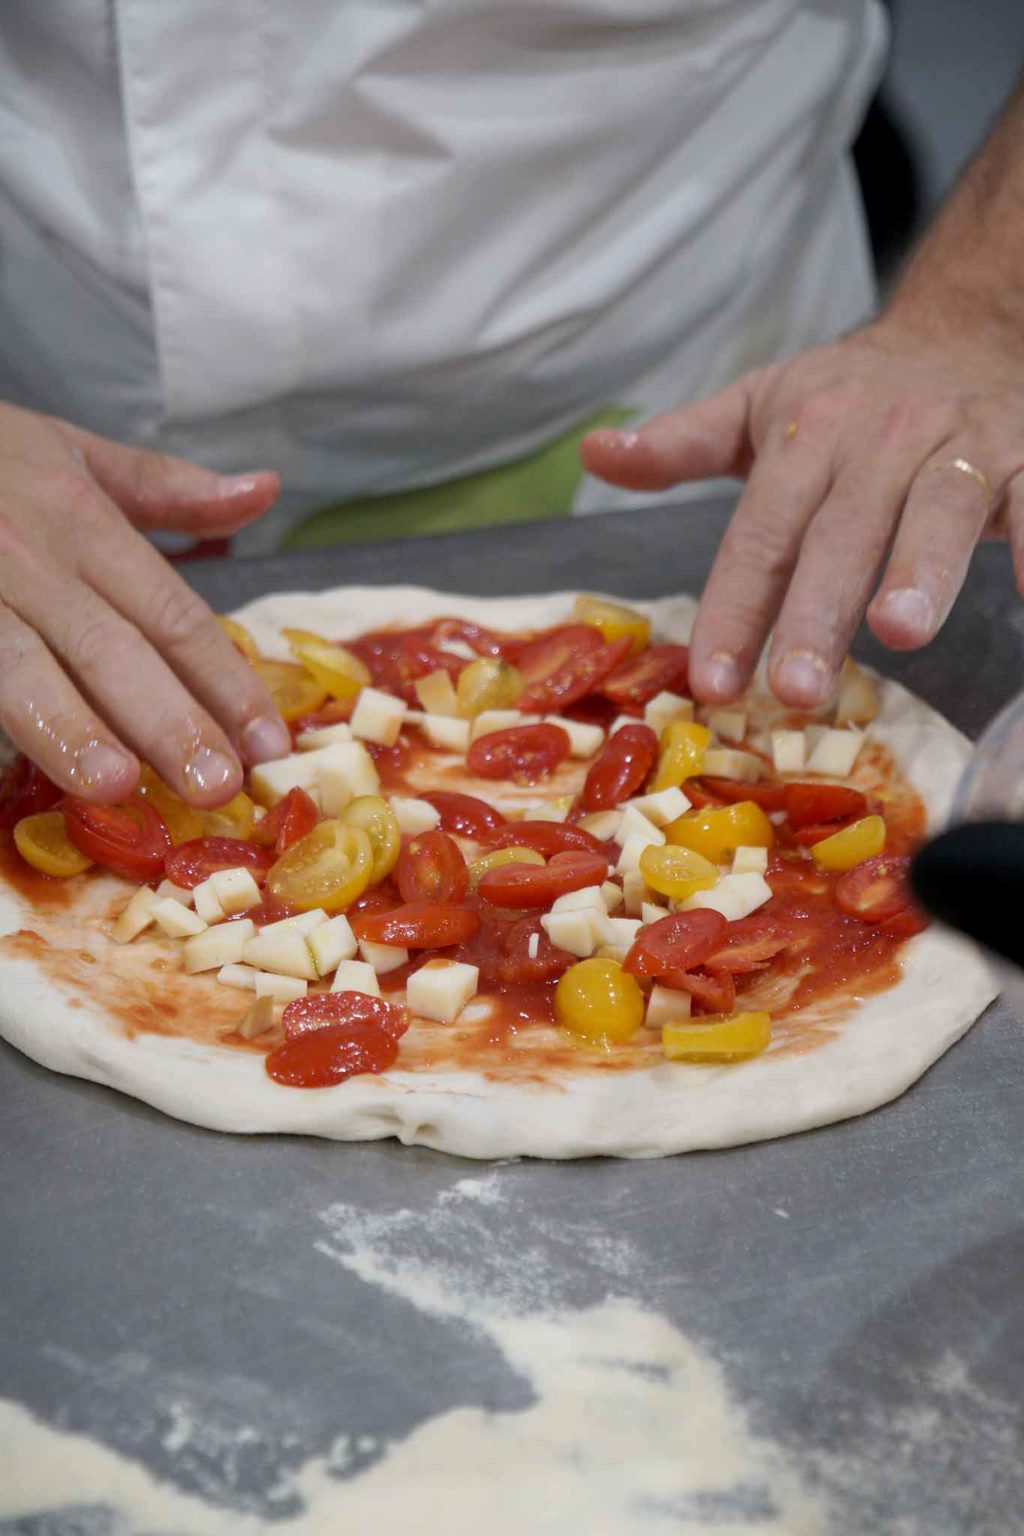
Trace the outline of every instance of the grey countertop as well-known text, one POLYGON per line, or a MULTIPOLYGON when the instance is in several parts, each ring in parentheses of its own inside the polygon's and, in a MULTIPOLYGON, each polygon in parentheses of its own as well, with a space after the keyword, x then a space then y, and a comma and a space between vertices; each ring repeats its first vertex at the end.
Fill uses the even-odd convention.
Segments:
MULTIPOLYGON (((989 1536, 1024 1529, 1024 1224, 1024 1048, 1020 1019, 1001 1003, 905 1097, 865 1118, 773 1143, 649 1163, 505 1164, 496 1169, 502 1204, 477 1204, 461 1236, 447 1220, 421 1219, 409 1261, 487 1288, 496 1267, 522 1265, 524 1291, 540 1308, 589 1306, 611 1293, 641 1297, 718 1361, 751 1423, 825 1481, 842 1536, 989 1536)), ((50 1074, 5 1046, 0 1049, 0 1395, 27 1405, 43 1422, 85 1434, 223 1507, 273 1522, 293 1511, 282 1475, 347 1432, 366 1452, 458 1404, 512 1412, 524 1407, 524 1382, 485 1334, 424 1313, 323 1257, 324 1212, 341 1200, 357 1212, 435 1214, 473 1167, 422 1149, 265 1137, 232 1139, 174 1122, 111 1091, 50 1074), (182 1402, 206 1427, 193 1437, 181 1429, 182 1402)), ((223 609, 270 590, 406 580, 484 594, 590 587, 639 597, 700 588, 728 511, 722 501, 667 511, 187 569, 198 590, 223 609)), ((1024 610, 1015 597, 1004 550, 979 551, 964 596, 939 640, 922 653, 894 657, 867 638, 858 649, 975 736, 1024 676, 1024 610)), ((0 1536, 124 1536, 137 1528, 98 1508, 46 1505, 37 1516, 7 1522, 0 1490, 0 1536)), ((725 1523, 709 1512, 708 1533, 725 1523)))

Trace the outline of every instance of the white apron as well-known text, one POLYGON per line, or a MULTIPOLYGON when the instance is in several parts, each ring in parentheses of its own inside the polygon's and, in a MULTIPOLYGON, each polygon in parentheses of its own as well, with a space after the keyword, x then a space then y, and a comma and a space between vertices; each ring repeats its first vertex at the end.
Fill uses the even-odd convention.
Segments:
MULTIPOLYGON (((282 512, 249 537, 252 547, 272 542, 283 520, 328 501, 432 484, 522 456, 606 405, 646 412, 711 391, 744 369, 833 335, 866 316, 873 301, 870 264, 847 151, 881 67, 886 28, 874 0, 291 0, 4 0, 0 10, 0 394, 123 439, 191 456, 216 468, 278 467, 289 489, 282 512)), ((622 504, 615 492, 585 482, 576 511, 622 504)))

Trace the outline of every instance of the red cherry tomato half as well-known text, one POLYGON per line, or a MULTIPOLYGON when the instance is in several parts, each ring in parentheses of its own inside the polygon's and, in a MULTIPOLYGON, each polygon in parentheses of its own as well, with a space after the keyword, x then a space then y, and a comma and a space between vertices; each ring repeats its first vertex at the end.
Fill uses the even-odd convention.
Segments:
POLYGON ((170 850, 163 862, 163 872, 175 885, 190 890, 219 870, 238 867, 244 867, 250 870, 257 882, 261 884, 266 873, 276 860, 277 855, 273 849, 259 847, 247 841, 226 837, 204 837, 185 842, 170 850))
POLYGON ((450 904, 460 902, 469 889, 469 871, 461 850, 448 834, 441 830, 431 830, 413 837, 403 844, 393 875, 404 903, 427 902, 450 904))
POLYGON ((287 1004, 283 1013, 282 1022, 286 1039, 294 1039, 315 1030, 354 1023, 374 1025, 397 1041, 409 1027, 409 1014, 407 1008, 353 990, 311 994, 287 1004))
POLYGON ((19 754, 11 761, 0 785, 0 830, 9 831, 24 817, 54 808, 62 798, 63 791, 49 780, 45 774, 23 754, 19 754))
POLYGON ((501 982, 506 985, 533 985, 556 980, 575 963, 577 957, 553 944, 537 917, 526 917, 513 924, 505 938, 503 955, 499 963, 498 972, 501 982), (530 954, 531 941, 536 937, 535 954, 530 954))
POLYGON ((784 786, 784 803, 789 824, 795 830, 813 824, 857 819, 867 814, 867 799, 860 791, 841 786, 806 783, 789 783, 784 786))
POLYGON ((306 732, 323 729, 335 724, 346 722, 350 719, 359 695, 355 693, 345 700, 329 700, 319 709, 290 722, 293 739, 306 732))
POLYGON ((442 831, 453 833, 480 840, 488 830, 504 827, 506 818, 494 807, 476 797, 452 791, 432 791, 421 796, 440 813, 442 831))
POLYGON ((636 794, 645 782, 656 760, 658 748, 658 737, 647 724, 625 725, 612 735, 601 753, 588 771, 583 788, 583 803, 586 811, 591 812, 612 808, 636 794))
POLYGON ((490 905, 514 908, 549 907, 557 897, 590 885, 601 884, 608 876, 608 861, 604 854, 571 851, 556 854, 547 865, 508 864, 487 871, 480 880, 477 894, 490 905))
POLYGON ((882 853, 867 860, 844 873, 836 884, 834 893, 836 904, 847 914, 872 923, 881 923, 895 918, 912 905, 908 879, 909 857, 882 853))
POLYGON ((879 931, 900 939, 910 938, 926 930, 929 925, 929 920, 923 912, 913 906, 878 924, 879 931))
POLYGON ((664 976, 671 972, 689 970, 703 963, 721 942, 727 930, 727 920, 719 913, 707 907, 689 912, 671 914, 645 927, 632 946, 624 963, 624 971, 638 976, 664 976))
POLYGON ((482 844, 493 849, 505 847, 528 847, 548 858, 558 853, 570 851, 581 851, 604 854, 601 841, 580 827, 565 823, 527 820, 508 824, 492 832, 487 832, 481 839, 482 844))
POLYGON ((370 942, 405 948, 440 948, 462 943, 472 937, 479 925, 479 917, 470 907, 422 902, 411 902, 387 912, 357 917, 352 925, 358 938, 370 942))
POLYGON ((739 974, 755 970, 786 949, 792 939, 792 934, 777 921, 755 915, 729 923, 724 939, 705 960, 704 968, 713 975, 724 973, 739 974))
POLYGON ((697 1009, 704 1014, 729 1014, 733 1012, 736 1000, 736 988, 733 976, 727 971, 714 976, 702 968, 686 972, 673 972, 664 978, 665 984, 677 990, 683 990, 690 994, 697 1009))
POLYGON ((480 656, 491 656, 514 660, 523 644, 521 638, 500 633, 466 620, 449 617, 444 617, 436 622, 433 633, 434 644, 442 647, 452 640, 464 642, 480 656))
POLYGON ((133 798, 121 806, 103 806, 68 797, 61 802, 66 830, 71 840, 80 851, 95 862, 128 879, 143 881, 155 880, 163 876, 165 857, 171 846, 171 837, 163 819, 149 802, 141 798, 133 798))
POLYGON ((688 690, 688 647, 676 644, 653 645, 619 665, 603 684, 600 691, 619 706, 642 706, 661 692, 668 691, 685 695, 688 690))
POLYGON ((796 829, 791 829, 791 835, 793 842, 800 846, 810 847, 852 824, 850 818, 837 821, 813 823, 796 829))
POLYGON ((469 748, 466 763, 472 772, 482 777, 497 779, 510 779, 529 784, 549 775, 569 754, 570 742, 565 730, 553 724, 541 723, 491 732, 476 739, 469 748))
MULTIPOLYGON (((717 802, 734 803, 751 800, 768 813, 784 810, 786 786, 780 783, 745 782, 713 777, 704 777, 699 782, 717 802)), ((694 781, 686 781, 685 792, 692 802, 696 803, 693 793, 694 781)))
POLYGON ((526 679, 526 686, 518 701, 518 708, 523 711, 556 711, 575 703, 596 689, 616 668, 630 649, 629 638, 611 643, 605 642, 595 626, 571 625, 553 631, 526 646, 520 654, 517 664, 526 679))
POLYGON ((466 659, 439 648, 424 637, 410 636, 403 649, 403 664, 406 675, 410 681, 436 671, 446 671, 454 684, 468 663, 466 659))
POLYGON ((251 838, 257 845, 270 848, 279 856, 296 841, 312 829, 320 818, 316 805, 306 791, 294 786, 252 829, 251 838))
POLYGON ((282 1085, 299 1088, 315 1088, 332 1086, 354 1075, 382 1073, 394 1064, 399 1048, 397 1039, 376 1024, 354 1020, 347 1023, 314 1029, 299 1035, 268 1053, 265 1059, 265 1070, 272 1079, 282 1085))
POLYGON ((270 893, 265 893, 262 900, 257 904, 234 916, 252 920, 258 929, 270 924, 298 914, 299 909, 279 900, 270 893))

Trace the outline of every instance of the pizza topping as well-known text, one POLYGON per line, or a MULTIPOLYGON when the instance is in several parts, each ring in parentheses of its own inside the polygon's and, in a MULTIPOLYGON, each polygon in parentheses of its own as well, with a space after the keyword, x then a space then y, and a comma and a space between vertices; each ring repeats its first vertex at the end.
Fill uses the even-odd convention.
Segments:
POLYGON ((524 784, 532 784, 550 775, 569 753, 569 739, 565 729, 545 722, 491 732, 477 738, 472 744, 467 755, 467 763, 471 771, 485 778, 514 780, 524 784))
POLYGON ((692 722, 678 721, 666 727, 660 739, 657 767, 650 788, 655 793, 674 787, 678 787, 690 778, 698 776, 702 770, 705 750, 712 736, 705 726, 692 722))
POLYGON ((848 870, 883 851, 886 839, 885 822, 881 816, 871 815, 858 820, 812 844, 811 854, 817 864, 826 869, 840 871, 848 870))
POLYGON ((896 918, 912 905, 908 879, 909 859, 904 856, 881 854, 844 873, 835 887, 835 901, 842 911, 871 923, 879 923, 896 918))
POLYGON ((90 860, 128 879, 143 880, 158 879, 164 872, 164 860, 171 846, 170 834, 163 819, 155 808, 139 797, 134 797, 122 806, 103 806, 65 796, 61 804, 67 834, 73 845, 90 860))
POLYGON ((720 873, 717 865, 690 849, 671 845, 662 846, 650 845, 645 848, 640 856, 639 869, 647 886, 653 891, 674 900, 682 901, 699 891, 711 889, 718 882, 720 873))
POLYGON ((747 916, 771 899, 773 893, 764 876, 758 873, 731 873, 722 877, 712 889, 698 890, 683 902, 684 909, 709 909, 717 911, 730 920, 737 920, 747 916))
POLYGON ((183 946, 183 967, 188 974, 217 969, 229 964, 237 964, 243 962, 245 946, 255 936, 255 927, 251 919, 242 919, 209 928, 197 935, 186 939, 183 946))
POLYGON ((736 848, 733 858, 732 867, 732 873, 765 873, 768 866, 768 849, 764 847, 755 847, 741 846, 736 848))
POLYGON ((293 655, 300 664, 331 698, 342 701, 352 698, 371 681, 369 670, 354 653, 342 646, 328 641, 314 633, 300 629, 288 628, 281 631, 288 641, 293 655))
POLYGON ((423 1018, 446 1024, 454 1023, 465 1006, 477 992, 479 980, 479 970, 477 966, 445 959, 432 959, 419 968, 409 977, 406 990, 409 1007, 414 1013, 423 1018))
POLYGON ((380 998, 356 991, 311 994, 285 1008, 282 1018, 282 1026, 286 1040, 294 1040, 313 1031, 355 1023, 373 1025, 397 1040, 407 1031, 410 1022, 408 1009, 380 998))
POLYGON ((38 767, 22 754, 18 754, 12 760, 0 785, 0 830, 9 831, 23 818, 56 807, 62 798, 62 791, 48 779, 38 767))
POLYGON ((287 721, 294 721, 320 708, 328 698, 328 690, 303 666, 285 662, 261 659, 251 662, 254 670, 266 686, 280 715, 287 721))
POLYGON ((435 902, 420 901, 407 903, 388 912, 357 917, 352 926, 361 942, 412 949, 446 947, 462 943, 473 936, 479 925, 479 917, 472 907, 435 902))
POLYGON ((408 707, 404 701, 388 693, 366 686, 361 691, 350 721, 352 736, 386 747, 392 747, 398 740, 408 707))
POLYGON ((806 764, 806 739, 803 730, 773 730, 770 735, 774 770, 778 774, 794 774, 804 772, 806 764))
POLYGON ((395 872, 397 885, 404 903, 429 902, 448 904, 459 902, 465 897, 470 885, 470 871, 461 850, 446 832, 434 829, 409 840, 402 849, 395 872))
POLYGON ((710 909, 669 915, 652 924, 645 926, 631 948, 624 964, 624 969, 634 975, 665 978, 678 971, 687 971, 703 963, 721 942, 727 930, 726 919, 720 914, 710 909))
POLYGON ((795 830, 814 824, 844 821, 865 816, 868 808, 866 797, 860 792, 849 787, 796 782, 784 785, 784 806, 789 824, 795 830))
POLYGON ((696 1062, 734 1061, 757 1055, 767 1048, 771 1039, 771 1016, 765 1012, 741 1012, 725 1018, 714 1018, 686 1023, 668 1023, 663 1027, 662 1038, 664 1052, 669 1059, 696 1062))
POLYGON ((649 647, 638 656, 623 662, 604 682, 601 692, 620 707, 643 707, 660 694, 666 692, 681 694, 686 690, 688 679, 688 649, 685 645, 663 644, 649 647))
POLYGON ((687 781, 687 792, 696 804, 698 790, 706 791, 709 804, 728 804, 746 801, 756 804, 769 815, 783 810, 785 806, 785 793, 789 786, 778 783, 762 783, 714 777, 705 774, 697 781, 687 781))
POLYGON ((807 729, 808 749, 806 772, 839 778, 847 777, 852 771, 863 744, 863 734, 856 731, 812 727, 807 729))
POLYGON ((665 828, 667 842, 699 852, 714 864, 724 863, 741 846, 773 847, 775 839, 774 831, 766 813, 750 799, 722 807, 690 811, 665 828))
POLYGON ((649 726, 639 723, 623 727, 610 738, 601 755, 587 773, 582 795, 584 808, 590 813, 617 806, 637 793, 647 780, 658 754, 658 738, 649 726))
POLYGON ((329 912, 345 910, 369 885, 374 859, 373 846, 366 832, 335 819, 328 819, 321 822, 283 854, 268 872, 266 882, 269 890, 276 898, 300 910, 322 907, 329 912))
POLYGON ((179 888, 192 891, 218 870, 248 868, 260 882, 274 861, 274 852, 240 839, 216 837, 204 837, 182 844, 166 853, 162 862, 162 872, 179 888))
POLYGON ((478 895, 491 905, 513 908, 547 908, 558 896, 604 881, 608 871, 608 862, 603 854, 578 851, 556 853, 544 866, 535 866, 524 863, 511 863, 488 870, 479 881, 478 895))
POLYGON ((352 959, 343 961, 338 964, 331 984, 331 993, 350 991, 377 997, 381 995, 378 977, 372 966, 366 961, 352 959))
POLYGON ((725 741, 738 744, 743 742, 747 732, 748 716, 745 710, 721 708, 709 711, 706 718, 707 725, 716 737, 725 741))
POLYGON ((63 814, 58 810, 47 810, 34 813, 19 819, 14 826, 14 842, 23 859, 34 868, 49 877, 66 878, 83 873, 94 862, 70 839, 63 814))
POLYGON ((787 948, 793 936, 780 923, 764 917, 752 916, 730 923, 724 938, 704 962, 705 968, 713 975, 725 972, 740 974, 756 970, 787 948))
POLYGON ((278 857, 315 826, 320 814, 317 806, 308 793, 296 785, 253 827, 250 835, 255 843, 272 849, 278 857))
POLYGON ((378 795, 358 796, 345 807, 340 816, 341 824, 361 830, 369 839, 372 855, 370 883, 376 885, 386 877, 395 867, 400 855, 402 830, 394 807, 378 795))
POLYGON ((474 717, 485 711, 507 709, 516 704, 523 691, 524 681, 518 669, 509 662, 498 657, 481 657, 467 665, 460 674, 455 691, 458 713, 465 718, 474 717))
POLYGON ((522 820, 485 832, 479 839, 483 845, 494 848, 527 847, 548 857, 557 853, 576 850, 604 854, 600 840, 581 826, 543 820, 522 820))
POLYGON ((682 721, 692 721, 694 717, 694 705, 692 700, 680 694, 667 690, 663 690, 647 701, 643 708, 643 718, 645 723, 651 727, 659 738, 670 724, 682 721))
POLYGON ((516 662, 526 685, 518 701, 520 709, 538 711, 561 710, 595 690, 630 651, 630 639, 624 638, 609 644, 595 627, 577 624, 553 628, 537 639, 525 644, 516 662))
POLYGON ((393 1065, 398 1055, 398 1040, 377 1024, 354 1019, 303 1033, 272 1050, 265 1059, 265 1071, 274 1081, 288 1086, 308 1089, 333 1086, 357 1074, 383 1072, 393 1065))

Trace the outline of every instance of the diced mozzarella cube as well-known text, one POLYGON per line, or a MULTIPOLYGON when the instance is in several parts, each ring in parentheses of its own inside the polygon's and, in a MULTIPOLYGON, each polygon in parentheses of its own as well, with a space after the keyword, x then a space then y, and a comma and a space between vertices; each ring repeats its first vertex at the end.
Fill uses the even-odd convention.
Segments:
POLYGON ((740 846, 735 849, 731 873, 733 874, 758 873, 762 874, 766 871, 768 862, 768 849, 764 847, 740 846))
POLYGON ((601 941, 597 928, 597 922, 607 920, 602 903, 602 912, 587 908, 549 913, 542 916, 539 921, 554 945, 580 958, 586 958, 592 955, 601 941))
POLYGON ((717 738, 735 742, 743 742, 747 727, 747 715, 745 711, 728 709, 711 710, 707 716, 707 725, 717 738))
POLYGON ((183 950, 183 963, 185 972, 192 974, 242 962, 246 945, 255 933, 255 926, 251 919, 242 918, 218 925, 184 941, 183 950))
POLYGON ((806 765, 806 740, 804 731, 794 730, 772 730, 771 737, 773 763, 776 773, 789 775, 803 773, 806 765))
POLYGON ((874 683, 851 657, 847 657, 841 670, 835 721, 837 728, 849 725, 865 725, 875 718, 879 709, 878 693, 874 683))
POLYGON ((530 810, 529 814, 530 820, 537 820, 561 823, 565 822, 567 818, 572 805, 571 797, 561 797, 556 801, 548 802, 530 810))
POLYGON ((168 879, 164 879, 157 888, 155 894, 158 900, 162 900, 170 898, 178 901, 186 906, 193 906, 193 894, 191 889, 186 889, 178 886, 168 879))
POLYGON ((667 841, 664 831, 634 806, 627 804, 614 839, 623 848, 630 838, 643 837, 647 844, 663 845, 667 841))
POLYGON ((259 970, 255 972, 254 987, 257 999, 269 996, 274 1002, 289 1003, 307 995, 308 981, 289 975, 278 974, 259 970))
POLYGON ((604 944, 630 948, 635 941, 643 925, 641 919, 603 915, 599 921, 598 928, 599 937, 604 944))
POLYGON ((600 888, 606 909, 610 913, 615 911, 624 902, 624 894, 622 888, 613 881, 609 880, 604 882, 600 888))
POLYGON ((292 931, 304 935, 310 933, 329 919, 325 910, 316 908, 265 925, 259 930, 262 937, 292 931))
POLYGON ((316 783, 317 769, 320 752, 331 748, 323 748, 317 751, 306 751, 294 753, 279 759, 259 764, 252 768, 250 778, 253 795, 266 805, 273 806, 295 786, 308 790, 316 783))
POLYGON ((539 935, 536 931, 529 935, 527 947, 527 957, 532 960, 537 958, 539 950, 539 935))
POLYGON ((112 935, 116 942, 123 944, 130 942, 137 937, 154 922, 153 908, 158 902, 158 894, 147 886, 142 886, 133 895, 113 925, 112 935))
POLYGON ((423 710, 432 716, 453 717, 458 716, 458 701, 454 685, 448 672, 442 668, 414 681, 413 686, 423 710))
POLYGON ((360 692, 350 722, 353 737, 373 742, 386 747, 391 747, 397 742, 408 707, 404 700, 381 690, 371 687, 364 687, 360 692))
POLYGON ((468 720, 450 717, 440 714, 422 713, 416 722, 430 744, 439 749, 463 754, 468 750, 470 743, 470 724, 468 720))
POLYGON ((826 729, 808 757, 805 771, 835 778, 845 778, 851 773, 864 742, 864 733, 852 730, 826 729))
POLYGON ((316 728, 300 733, 296 739, 296 746, 303 752, 315 750, 352 739, 351 726, 346 722, 337 722, 330 725, 316 728))
POLYGON ((712 889, 696 893, 682 903, 682 910, 693 910, 699 908, 708 908, 719 911, 729 920, 737 920, 749 915, 770 899, 773 893, 763 875, 756 872, 728 874, 722 877, 712 889))
POLYGON ((389 798, 389 803, 396 817, 401 833, 405 836, 414 836, 438 827, 441 820, 440 812, 427 801, 416 797, 394 795, 389 798))
POLYGON ((656 984, 652 989, 648 1002, 645 1022, 650 1027, 659 1029, 664 1025, 689 1018, 692 1010, 692 998, 687 992, 656 984))
POLYGON ((444 959, 432 959, 410 975, 406 990, 407 1001, 411 1010, 420 1017, 447 1024, 455 1022, 463 1008, 477 992, 480 972, 476 966, 444 959))
POLYGON ((409 959, 409 950, 403 947, 380 944, 362 940, 358 943, 358 950, 364 961, 370 965, 378 976, 385 974, 406 964, 409 959))
POLYGON ((623 877, 623 891, 624 903, 623 908, 625 915, 633 917, 641 916, 644 901, 653 899, 654 893, 649 890, 637 866, 625 871, 623 877))
POLYGON ((255 1038, 273 1028, 274 1022, 273 1000, 268 997, 255 999, 237 1027, 239 1034, 246 1039, 255 1038))
POLYGON ((549 715, 544 717, 545 721, 564 729, 569 738, 571 757, 579 759, 591 758, 603 745, 605 738, 604 730, 599 726, 566 719, 558 715, 549 715))
POLYGON ((694 717, 694 706, 693 701, 670 691, 662 691, 649 700, 644 709, 644 720, 656 733, 660 737, 667 725, 679 721, 691 721, 694 717))
POLYGON ((226 916, 211 877, 194 886, 192 893, 194 909, 207 925, 211 925, 222 922, 226 916))
POLYGON ((625 726, 634 725, 645 722, 633 715, 619 714, 612 722, 608 730, 609 737, 625 726))
POLYGON ((217 871, 209 877, 209 882, 213 888, 225 916, 230 916, 244 911, 260 902, 260 891, 250 870, 242 867, 217 871))
POLYGON ((224 985, 237 989, 253 991, 257 972, 253 967, 243 964, 233 963, 222 966, 217 973, 217 981, 224 985))
POLYGON ((471 662, 477 659, 477 654, 467 642, 454 638, 447 638, 437 647, 442 651, 463 660, 471 662))
POLYGON ((612 959, 622 966, 628 956, 631 946, 601 943, 594 951, 594 957, 604 959, 612 959))
POLYGON ((379 778, 372 758, 361 741, 339 742, 311 756, 316 762, 315 781, 324 815, 336 816, 354 799, 361 796, 378 794, 379 778))
POLYGON ((683 814, 691 808, 691 802, 679 787, 675 787, 638 797, 626 802, 626 810, 632 808, 644 816, 657 827, 662 828, 683 814))
POLYGON ((340 914, 315 927, 305 938, 318 971, 322 977, 334 971, 341 961, 354 959, 359 947, 345 914, 340 914))
MULTIPOLYGON (((659 832, 658 839, 653 839, 645 832, 637 832, 630 835, 622 846, 620 857, 615 871, 624 876, 632 872, 639 872, 639 864, 640 858, 645 849, 660 841, 664 843, 664 836, 659 832)), ((628 892, 627 894, 627 913, 628 911, 628 892)))
POLYGON ((481 736, 527 724, 538 723, 541 717, 537 715, 528 715, 513 709, 507 710, 484 710, 471 721, 471 741, 475 741, 481 736))
POLYGON ((363 961, 353 960, 345 960, 340 963, 335 971, 330 990, 334 992, 343 991, 352 991, 378 997, 381 995, 377 975, 372 966, 363 961))
POLYGON ((622 812, 616 808, 587 814, 580 818, 578 825, 593 836, 602 841, 613 839, 621 821, 622 812))
POLYGON ((166 898, 161 901, 157 901, 152 908, 153 920, 163 933, 170 937, 183 938, 204 932, 208 925, 196 912, 172 898, 166 898))
POLYGON ((764 764, 756 755, 734 748, 709 748, 704 754, 702 769, 703 773, 710 777, 725 778, 745 782, 753 782, 761 778, 765 772, 764 764))
POLYGON ((604 916, 608 912, 601 886, 594 885, 563 894, 555 899, 550 908, 553 913, 581 910, 592 910, 604 916))
POLYGON ((640 917, 643 924, 648 924, 658 921, 668 914, 667 908, 652 902, 644 900, 641 905, 640 917))
POLYGON ((804 733, 805 737, 806 755, 810 755, 825 736, 830 727, 820 724, 812 724, 805 727, 804 733))
POLYGON ((263 929, 245 944, 241 958, 248 964, 258 969, 309 980, 317 979, 317 968, 304 935, 294 929, 274 932, 263 929))

